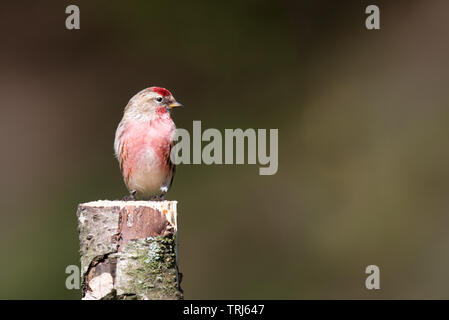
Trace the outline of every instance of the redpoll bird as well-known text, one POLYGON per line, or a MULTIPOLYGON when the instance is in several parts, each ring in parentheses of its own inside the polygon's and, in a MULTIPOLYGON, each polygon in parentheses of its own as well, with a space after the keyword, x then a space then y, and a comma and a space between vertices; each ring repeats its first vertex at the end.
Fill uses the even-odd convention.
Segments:
POLYGON ((163 200, 172 183, 175 171, 175 166, 170 159, 170 151, 174 144, 175 134, 175 125, 170 115, 170 109, 181 106, 167 89, 156 87, 150 87, 139 92, 131 99, 125 108, 123 117, 116 131, 114 146, 116 156, 119 162, 124 181, 130 193, 126 200, 140 199, 145 200, 163 200))

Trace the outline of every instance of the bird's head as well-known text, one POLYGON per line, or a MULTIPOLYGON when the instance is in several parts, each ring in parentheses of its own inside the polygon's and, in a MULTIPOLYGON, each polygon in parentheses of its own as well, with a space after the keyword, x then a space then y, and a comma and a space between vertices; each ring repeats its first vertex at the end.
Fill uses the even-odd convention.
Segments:
POLYGON ((183 105, 176 101, 171 92, 164 88, 158 87, 151 87, 141 91, 134 96, 129 102, 125 109, 125 113, 131 116, 140 117, 145 117, 152 118, 166 114, 172 109, 183 105))

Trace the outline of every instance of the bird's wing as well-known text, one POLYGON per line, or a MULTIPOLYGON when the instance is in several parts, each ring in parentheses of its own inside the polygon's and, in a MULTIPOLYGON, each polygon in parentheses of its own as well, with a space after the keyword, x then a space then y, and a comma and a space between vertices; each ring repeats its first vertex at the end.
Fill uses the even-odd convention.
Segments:
POLYGON ((171 152, 175 144, 173 141, 170 145, 168 159, 167 158, 168 164, 169 168, 170 166, 171 177, 170 184, 169 182, 168 188, 170 188, 170 187, 173 182, 173 181, 175 174, 176 170, 176 166, 171 160, 171 152))

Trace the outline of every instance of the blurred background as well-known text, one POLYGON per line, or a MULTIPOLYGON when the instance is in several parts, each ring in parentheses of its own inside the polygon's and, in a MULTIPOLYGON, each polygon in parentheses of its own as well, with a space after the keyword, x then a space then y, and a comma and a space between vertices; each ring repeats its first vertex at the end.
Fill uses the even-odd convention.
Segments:
POLYGON ((155 84, 169 89, 186 107, 173 113, 177 126, 192 131, 192 120, 202 120, 202 128, 279 128, 279 170, 275 176, 259 176, 258 165, 180 165, 168 198, 179 200, 179 257, 186 299, 306 299, 449 298, 449 212, 449 89, 449 41, 448 2, 443 0, 421 1, 188 1, 17 1, 0 4, 0 168, 1 172, 0 189, 0 299, 80 299, 80 292, 65 289, 65 266, 79 264, 76 204, 99 199, 120 199, 127 193, 113 151, 114 133, 127 101, 140 90, 155 84), (377 3, 381 12, 381 31, 368 31, 365 27, 365 7, 377 3), (365 289, 365 266, 377 264, 381 271, 381 291, 365 289), (71 3, 80 6, 81 30, 65 29, 65 7, 71 3))

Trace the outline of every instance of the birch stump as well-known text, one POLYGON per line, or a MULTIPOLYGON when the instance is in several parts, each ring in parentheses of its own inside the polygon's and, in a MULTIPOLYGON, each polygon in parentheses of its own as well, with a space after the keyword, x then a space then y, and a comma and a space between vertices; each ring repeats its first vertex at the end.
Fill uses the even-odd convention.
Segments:
POLYGON ((81 263, 82 289, 82 299, 88 300, 105 299, 183 299, 182 292, 180 286, 180 276, 177 263, 177 201, 96 201, 79 205, 77 210, 81 263))

